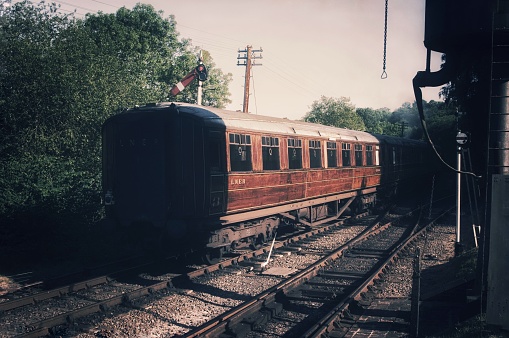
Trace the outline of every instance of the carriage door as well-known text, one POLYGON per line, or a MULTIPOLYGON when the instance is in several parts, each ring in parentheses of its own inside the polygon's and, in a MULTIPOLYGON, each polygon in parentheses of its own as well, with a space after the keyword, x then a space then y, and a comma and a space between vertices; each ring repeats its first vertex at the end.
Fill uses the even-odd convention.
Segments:
POLYGON ((210 189, 209 215, 220 214, 226 210, 226 191, 225 158, 226 160, 225 151, 225 145, 224 132, 216 131, 209 131, 208 148, 208 161, 210 173, 210 181, 209 185, 210 189))
POLYGON ((187 118, 182 115, 181 122, 181 132, 180 130, 181 139, 179 144, 180 148, 177 152, 178 156, 176 160, 177 164, 180 160, 180 169, 178 175, 180 178, 178 184, 181 188, 178 193, 181 199, 181 211, 183 216, 197 216, 203 214, 204 196, 203 191, 204 183, 204 169, 203 134, 201 124, 191 118, 187 118))

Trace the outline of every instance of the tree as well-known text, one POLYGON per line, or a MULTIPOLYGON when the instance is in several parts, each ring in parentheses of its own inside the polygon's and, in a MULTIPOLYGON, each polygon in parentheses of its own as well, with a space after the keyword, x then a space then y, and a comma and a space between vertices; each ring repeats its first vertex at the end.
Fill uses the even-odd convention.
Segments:
MULTIPOLYGON (((137 4, 132 11, 125 8, 119 9, 116 14, 101 14, 87 15, 85 25, 90 31, 96 42, 98 48, 119 61, 124 66, 126 79, 137 85, 134 87, 148 95, 140 103, 173 100, 191 103, 196 103, 198 81, 195 81, 175 98, 169 98, 169 92, 172 86, 179 81, 197 65, 197 59, 198 49, 192 47, 189 39, 178 40, 179 34, 176 30, 177 23, 173 15, 166 19, 162 19, 163 12, 156 12, 152 6, 137 4)), ((214 84, 214 90, 204 90, 203 103, 217 107, 223 107, 230 102, 228 89, 228 85, 231 80, 231 74, 223 74, 221 70, 216 68, 212 58, 206 50, 204 56, 204 63, 207 67, 209 73, 208 84, 214 84)))
MULTIPOLYGON (((394 111, 388 121, 399 126, 400 133, 397 135, 416 139, 420 139, 422 135, 421 130, 421 125, 418 110, 415 103, 404 102, 402 106, 394 111), (403 134, 400 130, 404 130, 403 134)), ((425 102, 422 103, 425 104, 425 102)))
MULTIPOLYGON (((208 51, 203 50, 203 62, 207 69, 208 73, 208 79, 203 84, 203 90, 202 105, 207 106, 211 106, 219 108, 225 108, 227 104, 232 103, 229 98, 230 94, 228 90, 228 85, 232 80, 232 74, 230 73, 224 74, 220 69, 216 68, 212 58, 208 51)), ((198 81, 194 80, 185 90, 180 92, 175 98, 168 98, 173 101, 196 103, 197 101, 198 81)), ((187 70, 181 69, 181 78, 194 68, 196 67, 196 58, 191 57, 186 60, 187 70)), ((194 50, 198 54, 198 49, 194 50)), ((181 80, 176 80, 177 82, 181 80)))
POLYGON ((440 143, 448 142, 449 144, 456 145, 455 139, 457 132, 457 121, 458 117, 455 111, 455 108, 443 102, 432 101, 428 102, 424 102, 423 108, 424 106, 426 120, 430 135, 435 142, 440 143))
POLYGON ((361 117, 363 121, 366 126, 366 131, 373 133, 396 136, 400 136, 400 127, 393 123, 389 122, 392 114, 388 108, 375 109, 369 108, 357 108, 356 113, 361 117))
POLYGON ((350 103, 350 98, 343 97, 339 98, 331 98, 323 96, 319 101, 314 101, 309 112, 304 116, 304 121, 313 123, 317 123, 332 126, 362 131, 366 130, 366 127, 361 117, 356 113, 354 105, 350 103))
MULTIPOLYGON (((452 80, 441 89, 440 95, 445 98, 445 102, 463 114, 459 124, 460 130, 471 133, 471 142, 469 150, 472 157, 473 171, 479 173, 489 171, 491 167, 486 165, 489 160, 487 149, 489 148, 488 141, 488 131, 490 128, 490 118, 488 118, 488 112, 493 109, 496 110, 497 106, 489 106, 492 102, 489 96, 494 95, 490 90, 496 90, 496 82, 492 82, 493 77, 497 77, 492 68, 493 64, 492 55, 486 48, 480 48, 476 49, 468 49, 468 52, 461 53, 460 61, 452 80)), ((497 156, 492 156, 490 160, 494 160, 497 156)), ((443 55, 443 59, 446 60, 446 55, 443 55)))
MULTIPOLYGON (((436 138, 436 141, 439 145, 444 138, 455 139, 456 119, 455 109, 449 104, 432 100, 429 102, 423 101, 423 105, 426 122, 430 136, 436 138)), ((417 139, 422 139, 424 137, 418 111, 415 102, 412 104, 405 102, 402 106, 393 112, 389 119, 390 122, 400 126, 404 123, 406 132, 405 133, 406 137, 417 139)))
MULTIPOLYGON (((432 101, 428 102, 424 102, 423 108, 425 113, 426 123, 431 140, 435 145, 443 159, 450 164, 454 164, 456 160, 456 139, 458 117, 456 113, 455 108, 450 105, 443 102, 432 101)), ((425 137, 422 133, 418 135, 425 137)))
MULTIPOLYGON (((123 7, 113 14, 89 14, 82 20, 58 13, 56 5, 34 4, 26 1, 16 3, 1 17, 0 24, 0 222, 21 216, 34 226, 53 223, 89 222, 101 216, 100 192, 101 172, 101 125, 106 118, 130 106, 166 100, 171 86, 196 65, 196 53, 186 40, 179 40, 174 17, 165 18, 150 5, 136 5, 131 11, 123 7)), ((207 99, 210 104, 222 105, 227 101, 229 76, 214 68, 212 58, 208 55, 209 81, 218 87, 218 91, 207 99)))

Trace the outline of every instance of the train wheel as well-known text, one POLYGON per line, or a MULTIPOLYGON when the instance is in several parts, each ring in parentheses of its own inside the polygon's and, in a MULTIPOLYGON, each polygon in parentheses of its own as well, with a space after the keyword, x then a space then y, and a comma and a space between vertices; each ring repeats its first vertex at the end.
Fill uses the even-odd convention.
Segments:
POLYGON ((239 242, 235 241, 234 242, 233 241, 231 245, 230 248, 231 246, 231 251, 233 251, 237 250, 240 246, 239 242))
POLYGON ((266 237, 262 234, 259 234, 256 238, 252 238, 251 241, 250 248, 253 250, 258 249, 262 247, 266 241, 266 237))
POLYGON ((204 262, 207 264, 211 265, 216 264, 222 259, 224 251, 224 247, 219 247, 221 248, 216 248, 207 250, 207 251, 203 257, 204 262))

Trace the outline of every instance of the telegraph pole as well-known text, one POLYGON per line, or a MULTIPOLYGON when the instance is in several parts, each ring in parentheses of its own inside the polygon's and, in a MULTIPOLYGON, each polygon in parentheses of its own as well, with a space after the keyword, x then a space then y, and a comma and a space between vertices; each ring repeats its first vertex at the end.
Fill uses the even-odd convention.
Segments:
POLYGON ((263 52, 262 47, 258 50, 253 50, 252 46, 248 45, 245 50, 239 50, 238 52, 239 54, 237 58, 238 59, 237 64, 239 66, 246 66, 245 77, 244 93, 243 108, 243 112, 248 114, 249 98, 249 91, 251 72, 251 67, 253 66, 262 65, 258 64, 254 60, 263 58, 261 55, 257 55, 254 53, 259 53, 263 52), (240 53, 245 53, 242 57, 240 53), (244 60, 241 64, 240 60, 244 60))
POLYGON ((401 123, 401 137, 404 137, 404 133, 407 126, 407 123, 403 121, 401 123))

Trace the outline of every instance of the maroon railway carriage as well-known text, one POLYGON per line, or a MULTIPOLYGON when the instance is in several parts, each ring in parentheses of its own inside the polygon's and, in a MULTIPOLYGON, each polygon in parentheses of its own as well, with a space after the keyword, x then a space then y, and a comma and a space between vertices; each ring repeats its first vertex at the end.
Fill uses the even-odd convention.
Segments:
POLYGON ((423 143, 344 129, 278 118, 247 114, 181 103, 161 103, 130 109, 108 119, 103 126, 103 189, 107 215, 120 226, 138 230, 142 234, 163 238, 165 243, 183 243, 190 246, 207 248, 210 253, 217 255, 243 245, 260 243, 272 238, 281 222, 313 226, 338 217, 347 209, 362 210, 374 204, 381 185, 391 186, 401 179, 417 175, 424 166, 423 143))

